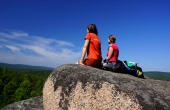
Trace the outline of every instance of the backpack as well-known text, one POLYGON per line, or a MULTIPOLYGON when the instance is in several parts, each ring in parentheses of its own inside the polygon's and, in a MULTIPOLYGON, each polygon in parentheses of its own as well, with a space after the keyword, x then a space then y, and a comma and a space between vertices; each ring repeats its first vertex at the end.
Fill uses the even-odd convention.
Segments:
POLYGON ((128 73, 141 78, 144 78, 144 75, 141 67, 138 66, 138 63, 134 62, 126 61, 127 60, 123 61, 123 65, 124 65, 127 71, 127 73, 128 73))
POLYGON ((137 66, 138 63, 128 61, 124 60, 126 61, 117 60, 116 64, 113 66, 115 67, 109 68, 110 67, 106 68, 102 68, 105 70, 111 71, 115 72, 120 73, 130 74, 137 77, 144 78, 144 75, 141 67, 137 66))

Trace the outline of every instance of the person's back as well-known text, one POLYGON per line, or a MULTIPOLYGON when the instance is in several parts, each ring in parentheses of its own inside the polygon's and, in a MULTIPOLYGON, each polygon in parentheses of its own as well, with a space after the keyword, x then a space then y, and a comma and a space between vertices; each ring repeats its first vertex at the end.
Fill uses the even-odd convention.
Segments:
POLYGON ((113 69, 114 70, 115 69, 115 65, 118 60, 119 54, 119 49, 116 43, 115 44, 116 38, 114 35, 110 35, 108 39, 108 43, 110 44, 108 50, 108 52, 106 54, 107 57, 104 61, 102 69, 103 68, 113 69))
POLYGON ((95 24, 90 24, 87 28, 87 33, 85 37, 85 41, 82 51, 82 55, 79 61, 75 63, 77 64, 86 65, 98 68, 102 68, 102 59, 101 46, 101 42, 98 36, 98 32, 97 28, 95 24), (84 58, 86 54, 87 52, 87 59, 84 59, 84 58))
MULTIPOLYGON (((116 62, 118 60, 119 54, 119 49, 117 45, 118 44, 113 43, 115 44, 110 44, 109 48, 110 47, 113 48, 113 52, 110 59, 107 61, 112 62, 116 62)), ((107 53, 107 57, 109 52, 109 50, 107 53)))
POLYGON ((102 61, 101 50, 101 42, 99 38, 96 34, 92 33, 87 33, 86 37, 85 38, 85 39, 89 39, 90 41, 90 43, 87 50, 87 55, 88 59, 93 59, 97 60, 102 61))

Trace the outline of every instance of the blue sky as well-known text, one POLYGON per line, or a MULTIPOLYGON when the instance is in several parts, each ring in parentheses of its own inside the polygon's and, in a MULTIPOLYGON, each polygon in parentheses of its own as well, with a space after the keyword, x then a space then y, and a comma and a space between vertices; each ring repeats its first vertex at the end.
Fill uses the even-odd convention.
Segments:
POLYGON ((108 46, 107 40, 109 35, 114 34, 117 38, 116 44, 118 44, 120 51, 119 59, 138 62, 144 71, 170 71, 170 25, 170 1, 168 0, 104 0, 57 0, 0 0, 0 62, 16 64, 24 64, 53 67, 56 67, 62 64, 73 63, 80 59, 82 47, 84 43, 84 38, 86 34, 86 27, 91 23, 96 24, 102 44, 102 53, 103 59, 106 58, 106 54, 108 46))

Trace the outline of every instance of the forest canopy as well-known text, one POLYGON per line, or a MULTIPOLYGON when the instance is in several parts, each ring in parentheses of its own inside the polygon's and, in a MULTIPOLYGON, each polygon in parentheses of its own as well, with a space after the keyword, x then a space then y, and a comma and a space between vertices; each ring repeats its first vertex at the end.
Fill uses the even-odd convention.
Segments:
POLYGON ((23 100, 37 96, 41 96, 42 95, 42 91, 44 83, 48 76, 52 71, 52 70, 25 70, 18 69, 20 70, 15 69, 15 70, 8 69, 8 67, 3 67, 5 68, 0 67, 0 108, 1 108, 11 103, 17 102, 23 100))

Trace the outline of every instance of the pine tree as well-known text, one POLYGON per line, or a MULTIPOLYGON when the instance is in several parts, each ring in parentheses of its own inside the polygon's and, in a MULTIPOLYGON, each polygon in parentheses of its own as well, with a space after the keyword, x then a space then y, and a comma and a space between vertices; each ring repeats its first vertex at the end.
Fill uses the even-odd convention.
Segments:
POLYGON ((21 83, 20 87, 16 90, 14 95, 15 97, 15 101, 20 101, 21 100, 28 99, 30 96, 31 89, 31 85, 29 80, 25 80, 21 83))
POLYGON ((5 85, 2 93, 3 95, 3 102, 7 104, 13 102, 13 93, 14 95, 16 88, 17 90, 17 85, 15 81, 11 80, 8 84, 5 85))

